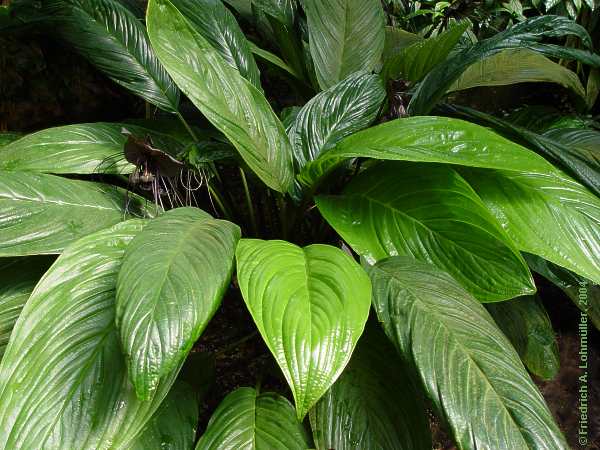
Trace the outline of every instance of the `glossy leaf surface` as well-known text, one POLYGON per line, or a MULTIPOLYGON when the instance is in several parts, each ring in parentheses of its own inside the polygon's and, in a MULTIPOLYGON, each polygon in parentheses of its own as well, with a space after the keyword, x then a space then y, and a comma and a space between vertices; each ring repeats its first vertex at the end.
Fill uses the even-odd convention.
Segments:
POLYGON ((406 368, 395 354, 395 350, 377 324, 370 323, 361 338, 349 364, 336 382, 310 412, 310 420, 316 449, 321 450, 351 450, 359 448, 363 450, 387 449, 402 450, 429 450, 433 447, 422 393, 417 389, 406 368))
POLYGON ((241 239, 236 252, 238 280, 244 300, 263 338, 283 372, 294 396, 298 417, 302 418, 334 382, 344 369, 363 330, 370 308, 370 286, 368 278, 361 267, 349 256, 335 247, 316 244, 302 248, 284 241, 268 241, 241 239))
POLYGON ((371 71, 379 65, 383 51, 385 39, 385 15, 381 2, 377 0, 304 0, 303 4, 307 17, 309 36, 310 53, 314 62, 318 83, 322 89, 327 89, 356 71, 371 71))
POLYGON ((552 379, 558 374, 560 363, 559 358, 558 345, 555 337, 555 333, 547 313, 541 301, 535 296, 526 296, 503 302, 487 305, 486 307, 499 327, 511 342, 529 371, 541 378, 547 380, 552 379))
POLYGON ((422 383, 435 407, 448 423, 457 446, 464 449, 566 449, 567 445, 542 397, 507 338, 502 334, 485 308, 447 274, 431 266, 406 257, 393 257, 380 262, 370 269, 376 311, 386 333, 403 357, 414 363, 422 383))
POLYGON ((447 91, 457 91, 482 86, 497 86, 531 82, 546 82, 555 83, 571 90, 582 98, 586 97, 586 92, 577 75, 566 67, 554 62, 542 55, 526 49, 509 49, 479 61, 467 68, 463 73, 450 87, 447 91))
POLYGON ((238 70, 240 74, 256 87, 261 90, 260 74, 250 48, 249 43, 239 26, 234 16, 223 4, 221 0, 173 0, 172 4, 189 20, 191 24, 213 47, 230 66, 238 70))
POLYGON ((509 170, 521 170, 525 169, 545 173, 554 169, 549 163, 533 152, 479 125, 456 119, 432 116, 424 116, 393 120, 356 133, 344 139, 333 149, 323 154, 313 162, 308 164, 298 177, 303 183, 310 185, 350 158, 363 157, 386 160, 397 160, 421 162, 435 162, 485 168, 495 168, 509 170))
POLYGON ((186 382, 176 381, 159 408, 154 414, 145 427, 135 440, 130 450, 191 450, 194 445, 199 412, 195 392, 186 382))
POLYGON ((560 16, 544 15, 528 19, 460 51, 433 69, 423 80, 418 87, 409 105, 409 114, 414 115, 427 114, 468 67, 477 62, 507 49, 526 48, 546 56, 558 58, 574 59, 596 67, 600 67, 600 56, 589 51, 540 42, 545 38, 552 38, 570 36, 575 36, 581 39, 584 47, 591 48, 591 40, 585 29, 571 20, 560 16))
POLYGON ((307 435, 301 423, 297 420, 294 408, 287 399, 278 394, 270 392, 258 393, 255 389, 242 387, 227 395, 218 407, 211 418, 206 431, 196 446, 196 450, 266 450, 271 449, 304 450, 309 447, 307 435))
POLYGON ((524 260, 477 195, 455 170, 447 166, 404 163, 385 163, 366 171, 354 178, 340 196, 317 196, 317 206, 324 217, 354 250, 372 264, 389 256, 407 255, 434 265, 450 274, 480 301, 489 302, 509 299, 522 294, 535 292, 535 286, 524 260))
MULTIPOLYGON (((103 184, 67 179, 51 175, 23 172, 0 171, 0 231, 2 238, 0 245, 0 256, 15 256, 60 253, 66 245, 90 233, 122 221, 125 215, 126 195, 123 190, 103 184)), ((139 197, 129 194, 128 212, 132 214, 142 214, 143 204, 139 197)))
POLYGON ((178 208, 167 212, 150 222, 140 234, 135 237, 126 251, 117 284, 116 319, 123 350, 126 356, 130 377, 140 400, 150 397, 162 378, 183 362, 186 356, 216 311, 228 286, 232 271, 235 247, 240 236, 240 229, 230 222, 214 219, 208 214, 198 208, 178 208))
POLYGON ((14 325, 36 284, 54 260, 52 257, 40 256, 35 257, 11 258, 0 258, 0 361, 4 352, 14 325))
POLYGON ((600 282, 600 200, 576 182, 557 171, 546 175, 527 172, 485 171, 461 168, 461 172, 521 251, 535 254, 575 272, 596 282, 600 282))
POLYGON ((290 188, 293 177, 291 147, 283 126, 260 91, 243 77, 223 59, 220 53, 214 49, 210 42, 199 33, 174 5, 167 0, 151 0, 147 11, 147 23, 150 39, 159 58, 180 88, 202 112, 234 145, 244 160, 263 182, 273 189, 284 192, 290 188))
POLYGON ((436 66, 445 60, 453 49, 457 44, 467 28, 467 23, 461 23, 453 26, 443 33, 433 37, 415 42, 411 45, 404 48, 396 54, 388 58, 385 62, 382 75, 386 79, 401 79, 416 82, 420 80, 432 70, 436 66))
POLYGON ((99 69, 122 86, 162 109, 172 112, 177 111, 179 100, 179 91, 156 57, 149 42, 144 26, 124 5, 114 0, 51 0, 48 4, 48 10, 55 18, 60 36, 68 42, 99 69))
POLYGON ((135 219, 87 236, 70 246, 58 259, 37 285, 17 322, 0 366, 0 448, 87 449, 93 450, 126 449, 160 405, 175 378, 177 370, 167 377, 150 400, 143 403, 137 399, 127 376, 124 357, 121 352, 115 322, 115 289, 117 276, 125 249, 135 234, 141 230, 143 224, 135 219))
POLYGON ((308 162, 312 161, 318 157, 320 153, 331 148, 343 138, 370 125, 374 121, 378 114, 386 95, 381 79, 376 75, 363 72, 359 72, 336 84, 312 98, 298 113, 289 134, 297 164, 301 168, 308 162))

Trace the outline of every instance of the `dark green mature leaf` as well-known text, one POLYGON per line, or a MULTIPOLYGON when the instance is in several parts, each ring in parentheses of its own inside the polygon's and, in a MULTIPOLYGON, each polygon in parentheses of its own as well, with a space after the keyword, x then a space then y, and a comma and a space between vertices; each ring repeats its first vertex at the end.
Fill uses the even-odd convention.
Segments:
POLYGON ((424 77, 436 66, 446 59, 468 27, 468 23, 464 22, 453 26, 443 33, 427 39, 416 42, 402 50, 385 61, 382 73, 383 79, 401 79, 416 82, 420 80, 424 77))
POLYGON ((143 215, 144 206, 140 198, 132 194, 126 198, 125 191, 108 185, 83 181, 66 179, 57 176, 27 172, 0 171, 0 233, 2 237, 0 244, 0 256, 22 256, 27 255, 60 253, 66 245, 88 234, 115 224, 123 220, 128 213, 143 215))
POLYGON ((128 450, 191 450, 194 445, 199 412, 195 393, 187 383, 177 380, 158 410, 154 414, 145 427, 128 450))
POLYGON ((41 256, 36 257, 10 258, 0 258, 0 359, 2 358, 12 330, 14 325, 20 314, 22 309, 38 281, 55 259, 51 257, 41 256))
POLYGON ((348 362, 368 317, 371 296, 369 280, 361 267, 349 256, 335 247, 316 244, 302 248, 284 241, 266 241, 242 238, 236 251, 238 280, 244 300, 264 340, 280 366, 292 390, 296 404, 298 418, 302 418, 336 380, 348 362))
POLYGON ((152 51, 143 24, 124 6, 116 0, 49 0, 47 9, 57 19, 58 33, 85 57, 113 80, 161 109, 171 112, 177 111, 179 100, 179 91, 152 51))
POLYGON ((394 257, 380 262, 370 269, 375 308, 387 334, 403 357, 413 363, 426 390, 435 407, 448 423, 458 447, 464 449, 566 449, 567 445, 543 399, 507 338, 502 334, 485 308, 447 274, 431 266, 406 257, 394 257))
POLYGON ((424 39, 420 36, 396 27, 386 26, 385 29, 385 41, 383 55, 384 64, 391 58, 407 47, 424 39))
POLYGON ((292 151, 285 130, 263 94, 231 67, 202 35, 196 31, 175 6, 167 0, 151 0, 147 11, 147 22, 150 39, 158 56, 181 89, 202 112, 234 145, 250 168, 270 187, 281 192, 287 191, 293 182, 292 151))
POLYGON ((249 43, 239 26, 234 16, 223 4, 221 0, 173 0, 172 4, 184 15, 201 35, 206 39, 230 66, 238 70, 241 75, 253 84, 256 88, 261 89, 260 74, 250 48, 249 43))
POLYGON ((225 397, 211 418, 206 431, 196 446, 196 450, 261 450, 271 449, 304 450, 309 449, 308 437, 301 423, 295 418, 295 410, 288 400, 278 394, 270 392, 258 393, 255 389, 244 387, 236 390, 225 397))
POLYGON ((485 305, 499 327, 512 343, 524 363, 530 372, 545 380, 553 379, 557 375, 560 365, 558 347, 553 328, 545 308, 537 296, 526 296, 503 302, 485 305))
POLYGON ((116 321, 131 380, 140 399, 144 400, 151 397, 160 380, 183 362, 187 354, 218 308, 229 282, 233 268, 234 251, 240 235, 239 227, 227 221, 213 219, 210 215, 197 208, 179 208, 167 212, 149 223, 141 233, 135 237, 127 249, 117 283, 116 311, 116 321))
POLYGON ((296 4, 296 0, 252 0, 252 4, 265 14, 274 18, 290 29, 294 24, 297 6, 296 4))
POLYGON ((558 171, 546 174, 527 172, 515 172, 459 168, 460 172, 471 185, 520 250, 537 255, 588 278, 593 281, 600 282, 600 200, 576 182, 558 171))
POLYGON ((497 86, 531 82, 545 82, 556 83, 571 90, 582 98, 586 98, 586 92, 576 73, 538 53, 525 49, 507 49, 481 60, 468 67, 456 81, 449 87, 448 91, 457 91, 482 86, 497 86))
POLYGON ((559 287, 580 310, 587 313, 591 321, 596 328, 600 331, 600 285, 594 283, 568 270, 534 255, 525 253, 524 257, 531 269, 559 287), (584 294, 580 296, 580 291, 584 294))
POLYGON ((461 51, 434 68, 419 85, 409 105, 408 112, 412 115, 427 114, 443 96, 451 86, 468 67, 480 60, 496 54, 505 49, 526 48, 550 57, 574 59, 596 67, 600 67, 600 56, 585 50, 565 47, 554 44, 541 43, 541 39, 568 36, 578 36, 585 47, 591 48, 591 40, 586 30, 574 22, 564 17, 558 16, 546 15, 531 18, 461 51))
POLYGON ((310 53, 314 62, 318 83, 322 89, 327 89, 351 74, 361 70, 372 71, 380 64, 385 40, 385 15, 381 2, 377 0, 303 0, 303 6, 307 16, 309 36, 310 53))
POLYGON ((302 75, 280 58, 276 55, 270 52, 259 47, 255 44, 249 41, 250 48, 253 54, 266 61, 287 72, 298 80, 302 80, 302 75))
POLYGON ((0 448, 7 448, 73 450, 86 449, 125 449, 143 428, 168 392, 178 371, 174 370, 164 381, 150 400, 143 403, 137 399, 129 381, 115 326, 115 289, 117 276, 126 246, 143 227, 140 220, 126 222, 85 237, 67 248, 34 289, 17 322, 0 367, 0 448))
POLYGON ((406 450, 428 450, 432 448, 431 436, 422 394, 416 387, 407 370, 395 355, 395 350, 377 324, 371 323, 366 329, 358 344, 350 362, 338 380, 310 412, 310 421, 316 448, 320 450, 334 449, 339 450, 378 450, 383 449, 406 450))
POLYGON ((524 260, 488 210, 468 184, 450 166, 407 163, 386 163, 370 169, 354 178, 341 196, 317 196, 316 203, 323 216, 354 250, 372 264, 389 256, 408 255, 432 264, 449 273, 481 302, 500 301, 535 292, 535 286, 524 260))
POLYGON ((301 168, 308 162, 315 160, 321 153, 333 147, 343 138, 370 125, 378 115, 386 95, 385 89, 378 75, 371 74, 364 72, 358 72, 317 95, 306 104, 299 112, 289 133, 297 165, 301 168))
MULTIPOLYGON (((515 125, 510 122, 470 108, 456 105, 443 105, 440 109, 445 113, 473 120, 483 125, 492 126, 504 135, 522 143, 559 166, 568 173, 591 190, 596 195, 600 196, 600 179, 598 175, 600 168, 600 151, 598 146, 600 142, 600 133, 592 130, 563 128, 550 129, 543 134, 537 134, 519 125, 515 125)), ((523 117, 517 117, 517 122, 523 122, 523 117)), ((541 126, 537 120, 532 126, 541 126)), ((528 166, 524 166, 523 170, 529 170, 528 166)), ((536 113, 532 111, 532 115, 536 113)))
POLYGON ((435 162, 477 167, 511 170, 530 170, 545 173, 554 168, 541 157, 521 146, 481 126, 460 120, 442 117, 423 116, 394 120, 356 133, 344 139, 333 149, 324 153, 313 162, 308 164, 298 177, 304 184, 311 185, 343 162, 351 158, 364 157, 387 160, 398 160, 424 162, 435 162))

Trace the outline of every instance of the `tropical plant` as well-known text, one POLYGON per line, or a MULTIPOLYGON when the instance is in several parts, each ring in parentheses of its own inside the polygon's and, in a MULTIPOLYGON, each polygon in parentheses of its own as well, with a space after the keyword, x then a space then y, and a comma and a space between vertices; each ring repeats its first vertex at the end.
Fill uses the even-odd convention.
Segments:
MULTIPOLYGON (((579 78, 600 65, 587 30, 564 16, 545 15, 529 18, 477 42, 465 38, 469 23, 456 22, 427 39, 385 23, 392 16, 379 0, 149 0, 146 12, 137 2, 112 0, 43 0, 28 23, 26 7, 5 16, 6 31, 26 24, 71 46, 105 75, 146 102, 148 116, 117 123, 69 124, 24 135, 0 134, 0 449, 307 449, 431 449, 427 410, 430 406, 461 449, 566 449, 566 441, 530 375, 553 378, 559 363, 554 331, 537 293, 531 269, 565 290, 577 302, 577 283, 600 283, 600 233, 599 132, 588 126, 530 125, 513 116, 500 118, 450 102, 464 89, 527 82, 553 82, 571 91, 582 114, 593 110, 597 92, 579 78), (264 392, 258 384, 229 392, 197 437, 199 391, 181 369, 193 360, 193 348, 226 297, 238 293, 290 391, 264 392), (270 88, 279 83, 288 86, 288 98, 271 100, 270 88), (575 61, 587 70, 579 75, 557 61, 575 61), (565 45, 566 38, 579 40, 578 48, 565 45)), ((600 297, 595 290, 584 309, 598 327, 600 297)))

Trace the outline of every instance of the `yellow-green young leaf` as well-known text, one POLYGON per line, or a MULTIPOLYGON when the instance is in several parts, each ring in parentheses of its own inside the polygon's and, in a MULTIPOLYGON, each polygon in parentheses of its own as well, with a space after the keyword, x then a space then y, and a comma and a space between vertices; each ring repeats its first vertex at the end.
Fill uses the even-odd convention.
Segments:
POLYGON ((210 420, 206 431, 197 444, 196 450, 265 450, 269 449, 302 450, 309 448, 308 437, 305 430, 296 417, 295 410, 288 400, 280 395, 272 392, 259 393, 253 388, 242 387, 227 395, 213 414, 210 420))
POLYGON ((307 17, 310 51, 314 64, 319 86, 325 90, 353 73, 361 70, 372 71, 380 64, 385 40, 385 15, 381 2, 377 0, 304 0, 303 4, 307 17))
POLYGON ((116 321, 131 380, 140 399, 150 398, 161 380, 183 362, 191 348, 215 313, 228 286, 233 268, 234 252, 240 233, 239 227, 227 221, 214 219, 208 214, 198 208, 179 208, 170 211, 151 221, 140 234, 135 237, 127 249, 117 283, 116 321))
POLYGON ((39 282, 19 317, 0 366, 0 449, 91 450, 128 449, 131 442, 143 428, 167 394, 178 371, 178 367, 164 380, 151 398, 145 402, 139 401, 129 380, 115 325, 115 291, 117 278, 125 248, 142 227, 141 220, 125 222, 85 237, 68 247, 39 282))
POLYGON ((126 195, 124 190, 103 184, 62 178, 57 176, 27 172, 0 171, 0 252, 0 256, 17 256, 60 253, 66 245, 86 235, 122 221, 128 213, 143 215, 144 204, 141 198, 132 194, 126 195))
POLYGON ((508 49, 472 64, 455 82, 447 91, 457 91, 482 86, 497 86, 530 82, 545 82, 556 83, 570 89, 582 98, 586 97, 586 92, 577 75, 566 67, 554 62, 542 55, 526 49, 508 49))
POLYGON ((600 200, 575 181, 557 171, 546 175, 524 171, 520 172, 497 171, 460 168, 460 172, 471 185, 520 250, 540 256, 552 262, 575 272, 600 284, 600 200))
POLYGON ((316 448, 320 450, 334 449, 339 450, 379 450, 383 449, 404 450, 431 450, 432 446, 431 435, 422 393, 412 378, 411 374, 396 354, 395 350, 379 326, 375 321, 371 321, 360 340, 350 362, 340 377, 310 412, 310 421, 316 448))
POLYGON ((420 380, 435 408, 448 424, 459 449, 488 449, 565 450, 567 444, 537 388, 528 375, 518 355, 484 307, 447 274, 432 266, 407 257, 393 257, 379 262, 369 270, 373 286, 373 301, 379 320, 400 354, 416 368, 420 380))
POLYGON ((449 273, 481 302, 500 301, 535 292, 535 285, 524 260, 495 219, 465 180, 451 166, 408 163, 385 163, 364 172, 353 180, 340 196, 317 196, 317 206, 325 218, 353 249, 372 264, 389 256, 407 255, 432 264, 449 273))
POLYGON ((352 258, 339 249, 331 246, 315 244, 302 248, 284 241, 269 241, 242 239, 236 251, 238 280, 244 300, 263 338, 282 370, 291 388, 295 400, 298 417, 302 418, 336 380, 348 362, 358 339, 362 332, 369 313, 371 293, 369 280, 364 271, 352 258))
POLYGON ((220 53, 191 24, 169 0, 151 0, 148 5, 147 22, 149 36, 158 57, 180 88, 201 111, 234 145, 244 160, 266 185, 278 191, 285 192, 291 187, 293 177, 291 147, 283 126, 262 93, 224 60, 220 53))
POLYGON ((458 119, 432 116, 421 116, 394 120, 355 133, 345 138, 334 148, 322 154, 315 161, 308 163, 299 175, 300 182, 309 186, 317 182, 342 163, 352 158, 363 157, 386 160, 397 160, 423 162, 435 162, 485 168, 493 168, 509 170, 528 170, 546 173, 555 169, 544 158, 484 127, 458 119))
POLYGON ((159 408, 152 417, 128 450, 192 450, 195 439, 199 412, 195 392, 187 383, 177 380, 173 386, 159 408))
POLYGON ((44 3, 44 8, 52 17, 53 30, 100 70, 116 82, 149 102, 164 110, 171 112, 177 111, 179 102, 179 91, 152 50, 143 24, 126 6, 115 0, 50 0, 44 3))
POLYGON ((0 360, 4 352, 14 325, 20 314, 22 309, 38 281, 52 263, 55 258, 46 256, 36 256, 32 257, 12 258, 0 258, 0 360))
POLYGON ((535 296, 524 296, 512 300, 485 305, 499 327, 514 346, 522 360, 530 372, 543 379, 549 380, 554 378, 558 372, 560 364, 558 349, 555 333, 547 313, 539 298, 535 296))

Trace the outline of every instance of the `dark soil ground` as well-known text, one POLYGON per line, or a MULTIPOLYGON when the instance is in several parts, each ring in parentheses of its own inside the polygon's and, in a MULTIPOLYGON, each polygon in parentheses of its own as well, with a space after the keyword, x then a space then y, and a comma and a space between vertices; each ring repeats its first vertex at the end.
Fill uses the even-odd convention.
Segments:
MULTIPOLYGON (((26 132, 57 125, 90 121, 114 121, 144 116, 144 104, 95 71, 89 64, 57 43, 44 38, 26 35, 15 38, 0 38, 0 130, 26 132)), ((200 430, 205 428, 211 413, 225 395, 240 386, 253 386, 260 384, 262 390, 274 390, 291 397, 279 370, 255 330, 252 321, 237 290, 231 290, 195 348, 185 369, 185 377, 204 390, 205 394, 201 407, 200 430)), ((579 311, 561 291, 542 280, 538 280, 540 293, 555 328, 560 349, 561 371, 554 380, 547 382, 536 380, 553 413, 573 448, 600 449, 600 363, 600 332, 591 330, 589 354, 590 418, 589 446, 579 446, 577 438, 579 397, 579 338, 578 333, 579 311)), ((435 449, 454 449, 442 423, 432 414, 431 425, 434 435, 435 449)), ((507 98, 521 95, 521 88, 514 92, 482 96, 492 111, 502 110, 507 98)), ((524 89, 547 101, 564 104, 564 96, 557 95, 553 87, 545 91, 524 89)))

